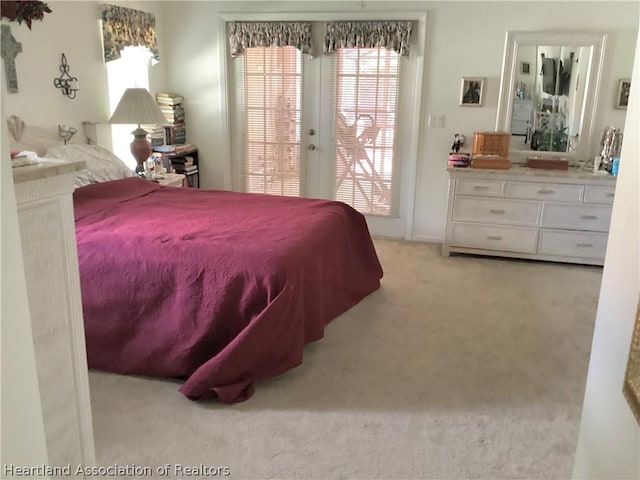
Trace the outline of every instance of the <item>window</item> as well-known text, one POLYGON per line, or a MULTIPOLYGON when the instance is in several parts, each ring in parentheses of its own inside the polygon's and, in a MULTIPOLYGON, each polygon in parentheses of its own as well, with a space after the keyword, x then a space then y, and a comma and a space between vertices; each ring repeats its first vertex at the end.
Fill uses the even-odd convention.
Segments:
POLYGON ((396 116, 398 105, 398 90, 400 70, 399 57, 394 51, 383 48, 339 48, 336 55, 335 96, 336 107, 335 111, 336 199, 349 204, 362 213, 388 216, 393 213, 394 145, 396 134, 396 116))
POLYGON ((302 97, 302 61, 300 51, 293 47, 264 47, 247 48, 242 58, 236 61, 237 66, 236 77, 242 83, 236 86, 240 106, 240 110, 244 110, 244 134, 246 139, 243 146, 245 150, 241 170, 242 189, 248 192, 295 196, 303 195, 301 182, 302 164, 300 150, 301 113, 302 97))
MULTIPOLYGON (((110 115, 113 113, 126 89, 132 87, 149 88, 149 63, 152 53, 145 47, 125 47, 121 54, 121 58, 107 62, 107 72, 109 96, 110 115)), ((112 150, 116 156, 123 160, 130 168, 135 169, 137 164, 130 151, 130 145, 133 139, 131 133, 138 125, 112 125, 112 150)))

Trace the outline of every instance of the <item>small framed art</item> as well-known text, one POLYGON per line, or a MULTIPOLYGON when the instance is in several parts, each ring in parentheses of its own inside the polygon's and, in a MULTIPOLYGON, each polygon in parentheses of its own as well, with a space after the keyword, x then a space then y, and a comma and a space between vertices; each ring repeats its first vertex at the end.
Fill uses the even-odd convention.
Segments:
POLYGON ((460 96, 460 106, 473 106, 477 107, 482 105, 483 97, 484 78, 480 77, 463 77, 462 80, 460 96))
POLYGON ((631 79, 619 79, 618 86, 616 98, 616 103, 615 107, 618 109, 627 109, 629 97, 631 79))
POLYGON ((521 74, 530 74, 530 64, 527 62, 521 62, 521 74))

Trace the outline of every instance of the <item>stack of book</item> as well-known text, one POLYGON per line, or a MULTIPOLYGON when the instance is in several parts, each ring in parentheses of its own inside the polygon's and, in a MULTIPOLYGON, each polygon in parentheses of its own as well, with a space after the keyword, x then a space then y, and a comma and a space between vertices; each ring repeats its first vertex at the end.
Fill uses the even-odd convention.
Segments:
POLYGON ((165 141, 165 131, 163 125, 142 125, 140 126, 148 132, 150 133, 148 135, 152 148, 163 145, 165 141))
POLYGON ((184 143, 186 144, 165 144, 153 147, 153 151, 162 153, 168 156, 172 156, 175 154, 182 154, 190 151, 196 149, 193 145, 184 143))
POLYGON ((174 171, 176 173, 188 175, 192 173, 196 173, 198 170, 198 168, 194 161, 193 157, 189 156, 184 156, 180 157, 171 159, 171 164, 174 171))
POLYGON ((174 93, 158 92, 156 95, 156 101, 167 120, 167 122, 164 127, 164 144, 182 144, 186 143, 186 139, 185 116, 183 104, 184 100, 184 96, 174 93))

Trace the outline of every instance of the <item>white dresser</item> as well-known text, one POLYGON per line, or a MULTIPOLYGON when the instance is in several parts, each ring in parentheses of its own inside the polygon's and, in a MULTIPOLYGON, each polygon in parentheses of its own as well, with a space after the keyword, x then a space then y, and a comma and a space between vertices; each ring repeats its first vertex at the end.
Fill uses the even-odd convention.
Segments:
POLYGON ((469 168, 449 168, 448 208, 443 255, 455 252, 598 265, 602 265, 604 260, 615 187, 615 177, 598 175, 585 171, 571 169, 566 171, 533 169, 513 166, 510 170, 481 170, 469 168))
POLYGON ((30 316, 48 459, 49 466, 73 466, 71 470, 78 464, 87 466, 95 464, 95 458, 88 375, 72 195, 77 171, 86 167, 84 161, 71 161, 44 159, 37 165, 14 168, 13 175, 30 316))

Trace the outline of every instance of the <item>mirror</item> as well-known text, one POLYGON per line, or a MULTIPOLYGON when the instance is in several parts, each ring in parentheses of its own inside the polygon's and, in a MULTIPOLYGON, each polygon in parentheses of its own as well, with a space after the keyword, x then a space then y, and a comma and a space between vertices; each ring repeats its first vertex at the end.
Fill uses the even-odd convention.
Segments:
POLYGON ((562 157, 574 164, 580 160, 586 160, 588 153, 588 140, 593 132, 597 93, 601 74, 606 35, 597 33, 524 32, 507 32, 496 125, 496 130, 511 132, 510 158, 513 163, 524 163, 529 156, 562 157))

